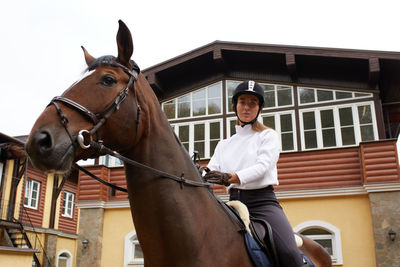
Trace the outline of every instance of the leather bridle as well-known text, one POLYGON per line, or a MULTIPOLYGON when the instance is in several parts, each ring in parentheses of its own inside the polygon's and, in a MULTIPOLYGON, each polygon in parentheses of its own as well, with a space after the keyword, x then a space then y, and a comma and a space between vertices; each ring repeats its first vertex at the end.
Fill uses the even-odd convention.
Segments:
MULTIPOLYGON (((183 172, 181 176, 177 176, 155 169, 123 156, 115 151, 113 151, 105 146, 101 138, 99 130, 113 113, 118 110, 121 104, 126 98, 133 83, 134 95, 137 108, 136 130, 135 143, 138 135, 141 108, 138 102, 136 88, 136 83, 140 70, 134 62, 134 70, 130 70, 123 65, 105 57, 101 62, 88 70, 92 70, 99 66, 105 65, 122 68, 124 72, 128 74, 130 78, 126 86, 119 93, 109 105, 104 108, 102 112, 96 114, 91 111, 82 105, 66 97, 60 96, 55 96, 47 106, 54 105, 61 120, 61 122, 72 142, 72 146, 76 147, 77 142, 82 149, 94 148, 98 156, 107 154, 118 158, 125 163, 151 172, 162 177, 171 179, 180 183, 182 189, 184 184, 192 186, 210 188, 212 184, 203 182, 199 182, 185 179, 183 172), (69 107, 77 111, 92 122, 94 126, 91 130, 80 130, 75 141, 68 127, 68 119, 58 104, 58 101, 69 107), (96 133, 97 141, 93 141, 93 134, 96 133), (85 144, 85 136, 89 138, 89 142, 85 144)), ((127 190, 105 181, 91 173, 82 167, 75 163, 73 167, 82 171, 93 178, 106 185, 120 191, 127 192, 127 190)))
POLYGON ((138 75, 138 70, 130 70, 122 64, 109 60, 104 60, 95 67, 103 65, 112 66, 121 68, 125 73, 129 75, 129 80, 125 88, 121 90, 111 103, 104 108, 101 112, 95 114, 87 108, 80 104, 64 96, 55 96, 47 106, 54 105, 61 120, 61 122, 71 140, 73 146, 76 146, 76 141, 82 149, 86 149, 90 147, 90 143, 93 139, 93 134, 96 133, 97 138, 97 142, 102 143, 101 136, 99 130, 113 113, 119 109, 121 104, 126 98, 132 83, 134 88, 134 95, 137 107, 136 136, 138 131, 140 115, 141 109, 137 99, 136 88, 136 83, 138 75), (68 119, 60 107, 57 102, 60 102, 69 107, 77 111, 93 123, 93 128, 89 130, 84 129, 79 131, 75 141, 68 127, 68 119), (89 138, 89 143, 85 144, 85 137, 89 138))

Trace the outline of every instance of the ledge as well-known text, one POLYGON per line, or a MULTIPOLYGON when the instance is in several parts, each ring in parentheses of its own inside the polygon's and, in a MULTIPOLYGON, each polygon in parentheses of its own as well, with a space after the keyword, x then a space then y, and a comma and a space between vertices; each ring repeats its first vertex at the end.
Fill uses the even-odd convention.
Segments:
POLYGON ((31 248, 20 248, 4 246, 0 246, 0 252, 4 251, 5 252, 9 253, 10 252, 27 253, 38 253, 39 251, 39 250, 31 248))

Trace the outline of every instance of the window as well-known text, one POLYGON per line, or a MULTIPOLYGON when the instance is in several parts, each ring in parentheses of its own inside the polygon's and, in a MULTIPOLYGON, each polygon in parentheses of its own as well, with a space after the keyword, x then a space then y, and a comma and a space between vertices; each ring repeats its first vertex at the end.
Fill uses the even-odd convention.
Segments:
MULTIPOLYGON (((264 107, 257 119, 265 125, 274 129, 280 134, 281 152, 290 152, 300 150, 306 150, 325 149, 341 147, 356 146, 361 142, 377 140, 378 135, 374 104, 371 93, 307 87, 294 87, 290 85, 263 83, 258 83, 264 88, 265 102, 264 107)), ((193 151, 198 151, 201 158, 206 159, 212 156, 216 145, 222 138, 224 129, 221 121, 226 118, 226 137, 232 136, 235 132, 236 117, 234 115, 232 105, 232 98, 235 88, 243 81, 227 80, 218 82, 181 96, 162 103, 163 110, 169 120, 174 131, 190 155, 193 155, 193 151), (226 107, 222 109, 222 85, 225 85, 226 107)))
POLYGON ((178 119, 211 115, 218 114, 222 114, 222 82, 218 82, 202 88, 193 92, 186 94, 168 101, 162 104, 162 108, 165 114, 168 119, 178 119))
POLYGON ((123 164, 122 160, 119 159, 110 155, 104 155, 99 158, 99 164, 102 165, 109 167, 116 167, 123 166, 123 164))
POLYGON ((2 181, 3 171, 4 166, 3 162, 0 162, 0 186, 2 181))
POLYGON ((335 90, 321 89, 301 87, 298 87, 299 100, 299 104, 302 105, 329 102, 345 100, 359 98, 373 97, 371 93, 362 93, 342 91, 335 90))
POLYGON ((316 221, 308 221, 300 224, 294 227, 294 231, 306 236, 312 239, 318 243, 327 250, 330 255, 331 255, 333 264, 338 265, 343 264, 341 240, 341 234, 339 229, 332 225, 326 222, 322 221, 314 220, 316 221))
POLYGON ((39 194, 40 187, 40 183, 31 179, 27 179, 26 184, 24 202, 24 206, 29 208, 36 209, 38 208, 39 194))
POLYGON ((139 266, 144 266, 144 260, 143 253, 141 248, 135 231, 132 232, 125 236, 124 260, 124 267, 134 266, 138 267, 139 266))
MULTIPOLYGON (((277 131, 280 135, 281 147, 281 151, 284 152, 294 151, 297 149, 297 145, 295 127, 294 111, 286 111, 288 112, 277 113, 273 113, 261 114, 258 119, 262 123, 266 126, 271 128, 277 131)), ((227 123, 228 127, 227 132, 227 136, 229 137, 235 134, 236 116, 228 119, 227 123)))
POLYGON ((74 194, 70 192, 66 191, 64 191, 63 197, 62 216, 72 218, 73 216, 74 198, 74 194))
POLYGON ((274 113, 262 114, 261 118, 261 122, 265 125, 276 130, 280 134, 281 142, 281 151, 285 152, 291 151, 295 151, 297 148, 295 126, 294 111, 288 111, 290 112, 274 113))
POLYGON ((222 128, 220 120, 201 121, 188 123, 178 124, 174 124, 173 128, 176 134, 179 138, 182 144, 186 149, 191 156, 195 150, 199 152, 199 157, 203 159, 206 158, 211 158, 215 150, 217 143, 221 140, 222 134, 222 128))
POLYGON ((300 110, 300 127, 302 135, 302 149, 306 150, 356 145, 360 142, 367 141, 376 140, 378 135, 374 114, 374 107, 371 101, 366 103, 358 103, 339 106, 331 106, 309 109, 300 110))
POLYGON ((57 263, 56 267, 72 267, 72 254, 67 250, 62 250, 64 251, 60 251, 57 255, 57 263))
MULTIPOLYGON (((293 106, 293 87, 285 85, 277 85, 271 84, 259 83, 264 89, 264 109, 282 107, 293 106)), ((227 108, 228 112, 233 112, 232 105, 232 97, 235 89, 240 82, 238 81, 226 81, 227 95, 227 108)))

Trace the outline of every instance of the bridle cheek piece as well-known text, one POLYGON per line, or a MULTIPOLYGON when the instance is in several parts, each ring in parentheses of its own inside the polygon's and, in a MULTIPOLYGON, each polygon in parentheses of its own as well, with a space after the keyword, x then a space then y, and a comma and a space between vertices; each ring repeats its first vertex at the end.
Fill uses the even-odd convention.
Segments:
POLYGON ((126 98, 128 94, 130 86, 133 84, 134 90, 134 94, 137 107, 136 138, 137 136, 141 109, 137 98, 136 87, 136 83, 138 76, 138 72, 135 70, 130 70, 123 65, 116 62, 104 62, 98 66, 105 65, 122 68, 125 73, 129 75, 129 80, 125 88, 121 90, 111 103, 104 108, 102 112, 96 114, 80 104, 64 96, 55 96, 47 106, 54 105, 60 118, 62 124, 71 140, 73 146, 75 147, 77 142, 82 149, 86 149, 90 148, 93 141, 93 134, 96 133, 98 143, 102 143, 99 129, 115 111, 119 110, 121 104, 126 98), (91 130, 81 129, 76 138, 76 143, 68 127, 68 119, 61 109, 57 102, 60 102, 67 106, 72 108, 92 122, 94 126, 91 130), (85 139, 89 139, 89 143, 85 143, 85 139))
MULTIPOLYGON (((68 98, 61 96, 55 96, 47 106, 54 105, 60 118, 62 124, 71 140, 71 145, 75 147, 77 143, 82 149, 86 149, 93 147, 97 154, 96 156, 107 154, 118 158, 127 164, 146 170, 163 178, 168 178, 179 182, 182 189, 184 184, 192 186, 210 188, 213 184, 184 179, 183 173, 181 177, 164 172, 138 162, 124 156, 104 146, 100 136, 99 129, 114 112, 118 110, 121 104, 126 98, 128 94, 130 86, 133 84, 135 100, 137 108, 136 133, 134 143, 136 143, 138 136, 138 132, 141 108, 138 102, 136 90, 136 85, 139 69, 131 71, 127 67, 115 62, 106 61, 98 65, 107 65, 122 68, 130 77, 126 86, 102 112, 95 114, 80 104, 68 98), (60 102, 74 109, 87 118, 90 119, 94 126, 91 130, 84 129, 80 130, 75 141, 68 127, 68 118, 62 111, 59 105, 56 103, 60 102), (93 141, 93 135, 95 132, 97 136, 97 142, 93 141), (88 143, 84 142, 86 138, 90 141, 88 143)), ((117 190, 127 192, 127 190, 105 181, 91 173, 82 167, 75 163, 73 167, 82 171, 100 182, 117 190)))

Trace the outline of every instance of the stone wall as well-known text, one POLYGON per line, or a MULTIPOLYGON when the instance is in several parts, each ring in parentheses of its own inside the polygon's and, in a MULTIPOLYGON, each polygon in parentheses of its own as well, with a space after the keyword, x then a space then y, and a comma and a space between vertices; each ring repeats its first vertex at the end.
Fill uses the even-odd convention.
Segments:
POLYGON ((84 208, 80 210, 78 246, 77 253, 77 259, 76 266, 79 267, 101 267, 101 259, 102 243, 103 235, 104 213, 104 208, 84 208), (89 241, 88 245, 85 249, 81 243, 85 239, 89 241))
MULTIPOLYGON (((400 267, 400 191, 391 192, 369 193, 370 203, 372 216, 375 245, 377 264, 378 267, 400 267), (395 241, 390 240, 388 233, 391 228, 397 233, 395 241)), ((362 242, 362 237, 360 237, 360 242, 362 242)))

